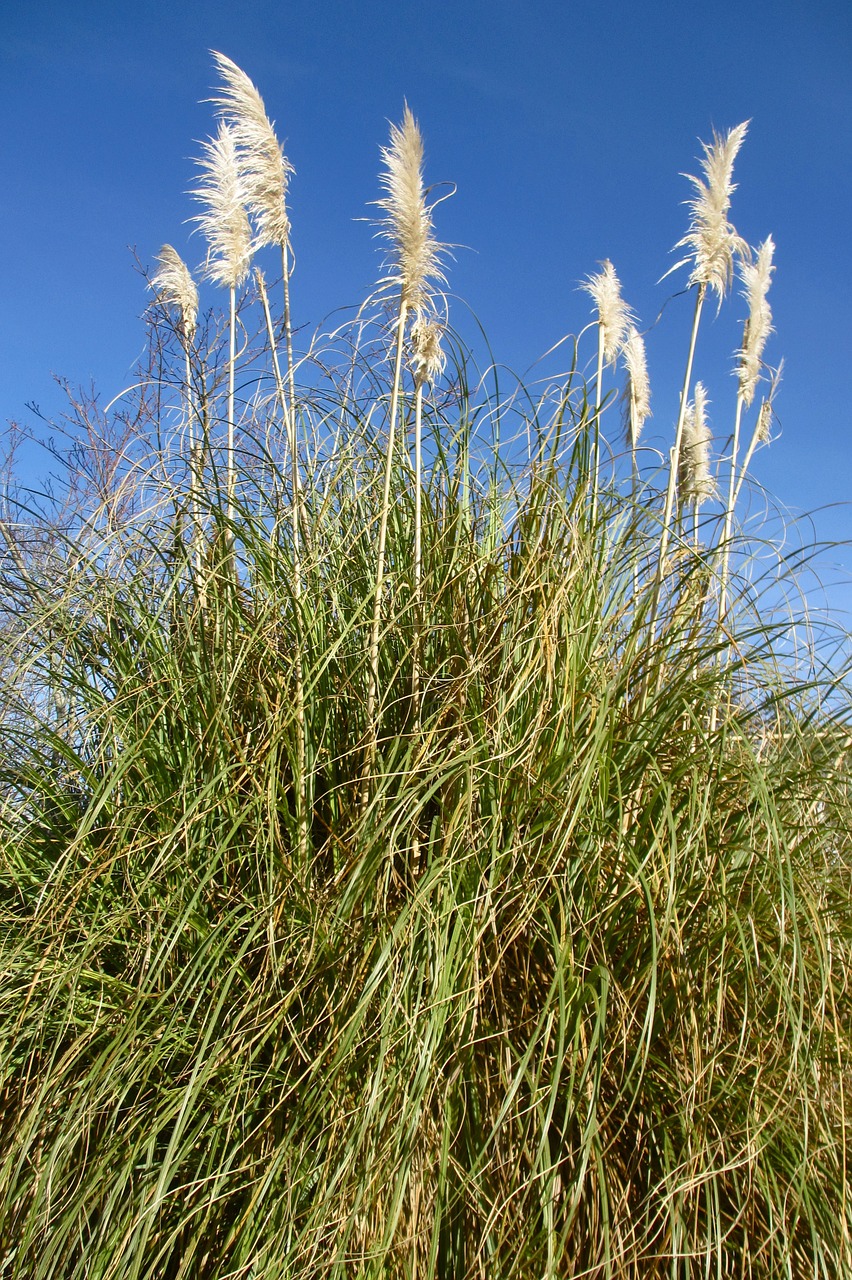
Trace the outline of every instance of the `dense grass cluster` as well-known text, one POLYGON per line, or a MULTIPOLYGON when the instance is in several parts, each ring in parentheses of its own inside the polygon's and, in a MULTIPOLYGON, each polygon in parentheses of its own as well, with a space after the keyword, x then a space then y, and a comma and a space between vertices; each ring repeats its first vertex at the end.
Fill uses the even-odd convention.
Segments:
POLYGON ((602 468, 601 389, 568 370, 539 396, 501 393, 447 328, 448 369, 429 368, 401 309, 364 308, 352 324, 279 365, 276 334, 291 339, 287 289, 283 327, 264 321, 269 299, 262 279, 241 298, 229 279, 231 325, 161 305, 152 318, 151 364, 129 415, 77 439, 64 495, 8 497, 3 568, 0 922, 0 1275, 5 1280, 237 1280, 298 1278, 835 1277, 852 1274, 847 1166, 852 946, 849 698, 840 669, 789 648, 790 625, 756 597, 734 521, 720 544, 666 511, 670 480, 602 468), (241 313, 246 347, 221 351, 241 313))

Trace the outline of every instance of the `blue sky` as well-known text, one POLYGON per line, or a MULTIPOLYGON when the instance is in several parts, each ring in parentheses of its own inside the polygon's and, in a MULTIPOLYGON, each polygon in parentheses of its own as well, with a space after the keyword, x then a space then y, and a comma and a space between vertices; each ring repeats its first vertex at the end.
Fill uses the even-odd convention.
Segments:
MULTIPOLYGON (((577 283, 609 256, 644 327, 664 313, 647 337, 655 407, 647 442, 668 448, 692 306, 682 271, 659 283, 686 228, 687 171, 696 173, 700 139, 750 118, 750 132, 738 159, 732 219, 752 245, 771 233, 777 245, 772 301, 777 331, 765 350, 770 364, 785 356, 785 378, 777 399, 779 438, 754 461, 754 474, 792 512, 814 510, 815 533, 826 540, 852 538, 852 461, 852 423, 847 386, 852 370, 852 9, 848 2, 610 3, 386 0, 183 4, 34 0, 0 17, 0 74, 5 164, 0 200, 5 295, 0 387, 0 419, 28 420, 28 400, 53 413, 61 406, 50 374, 96 383, 105 401, 129 383, 145 342, 143 283, 134 270, 131 249, 149 266, 163 241, 171 241, 195 266, 204 248, 187 224, 198 142, 212 132, 210 47, 226 52, 256 80, 295 166, 290 202, 298 264, 293 287, 296 319, 311 329, 336 307, 359 302, 378 278, 380 257, 365 217, 377 193, 378 149, 407 97, 427 138, 427 182, 456 182, 457 194, 436 212, 438 235, 457 246, 449 283, 481 319, 497 357, 520 372, 563 335, 578 332, 591 316, 577 283)), ((707 384, 716 435, 729 432, 735 393, 730 357, 739 340, 744 305, 738 301, 709 316, 698 350, 697 373, 707 384)), ((848 547, 828 556, 824 576, 852 574, 848 547)), ((835 608, 852 609, 852 591, 837 586, 830 595, 835 608)), ((592 364, 594 340, 580 354, 592 364)))

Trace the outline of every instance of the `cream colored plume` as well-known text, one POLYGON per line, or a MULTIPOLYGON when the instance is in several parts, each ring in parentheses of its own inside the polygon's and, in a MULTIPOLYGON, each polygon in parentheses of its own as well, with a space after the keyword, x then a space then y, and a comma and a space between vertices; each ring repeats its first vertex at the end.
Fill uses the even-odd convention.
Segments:
POLYGON ((434 317, 419 313, 411 329, 410 335, 413 353, 413 367, 416 383, 434 383, 442 374, 447 361, 441 345, 442 327, 434 317))
POLYGON ((380 152, 386 169, 379 180, 387 195, 377 203, 386 212, 382 234, 392 243, 395 273, 389 279, 400 290, 401 302, 405 308, 419 312, 427 308, 429 301, 428 280, 443 281, 440 263, 442 247, 434 237, 431 209, 427 204, 423 184, 423 142, 421 133, 410 109, 406 103, 402 126, 391 125, 390 144, 380 152))
POLYGON ((207 278, 225 287, 234 289, 243 283, 248 273, 252 251, 250 226, 245 206, 246 194, 240 173, 236 141, 233 131, 222 121, 216 137, 202 144, 204 154, 198 163, 203 177, 190 194, 205 207, 205 211, 194 218, 208 242, 208 250, 204 271, 207 278))
POLYGON ((767 339, 773 331, 771 309, 766 299, 774 270, 773 259, 775 246, 770 236, 759 247, 755 261, 741 263, 740 271, 745 287, 743 295, 749 304, 749 316, 745 326, 738 373, 740 394, 746 406, 752 405, 759 377, 763 352, 767 339))
POLYGON ((733 164, 747 132, 749 121, 732 128, 723 138, 714 131, 712 146, 702 142, 704 157, 701 162, 705 179, 685 174, 697 192, 688 203, 691 214, 689 233, 675 247, 690 249, 690 256, 677 264, 694 263, 688 284, 709 287, 717 293, 720 302, 733 278, 734 256, 749 258, 748 247, 728 219, 732 194, 736 188, 732 181, 733 164))
POLYGON ((688 405, 684 422, 680 493, 682 502, 693 502, 697 508, 716 494, 716 487, 710 469, 710 451, 711 435, 706 416, 707 399, 704 385, 700 381, 695 384, 693 401, 688 405))
POLYGON ((159 303, 178 312, 180 330, 188 340, 192 339, 197 326, 198 296, 197 289, 188 267, 170 244, 164 244, 157 257, 159 268, 150 280, 150 287, 156 292, 159 303))
POLYGON ((623 345, 624 359, 628 375, 625 396, 628 424, 634 446, 638 439, 644 422, 651 416, 650 401, 651 394, 644 340, 636 328, 632 324, 623 345))
POLYGON ((212 55, 223 82, 222 94, 213 100, 219 113, 229 126, 237 145, 240 170, 245 190, 246 203, 257 229, 256 248, 270 243, 284 247, 289 244, 290 225, 286 204, 286 196, 289 178, 294 171, 277 138, 273 123, 268 118, 262 97, 249 77, 233 62, 223 54, 213 51, 212 55))
POLYGON ((596 307, 603 344, 604 361, 613 364, 623 345, 632 321, 631 311, 621 296, 621 286, 612 263, 607 259, 601 265, 601 272, 588 276, 582 287, 592 298, 596 307))

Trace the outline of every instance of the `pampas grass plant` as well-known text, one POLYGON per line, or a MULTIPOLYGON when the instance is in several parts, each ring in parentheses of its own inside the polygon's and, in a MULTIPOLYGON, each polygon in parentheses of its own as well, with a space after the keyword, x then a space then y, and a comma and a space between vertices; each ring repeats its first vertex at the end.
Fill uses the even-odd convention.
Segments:
POLYGON ((612 263, 607 259, 601 265, 601 271, 590 275, 582 287, 592 298, 597 312, 598 348, 596 383, 596 396, 591 466, 592 478, 592 521, 596 521, 600 467, 600 420, 603 402, 602 386, 604 364, 614 365, 632 327, 632 313, 621 295, 621 286, 612 263))
POLYGON ((209 245, 204 269, 206 278, 228 290, 230 303, 227 416, 228 436, 226 470, 228 541, 232 544, 235 509, 235 407, 234 403, 236 356, 236 291, 245 281, 249 271, 252 251, 250 227, 245 207, 246 194, 240 171, 235 133, 226 124, 221 123, 216 137, 204 143, 199 166, 202 177, 192 192, 193 197, 205 207, 194 219, 209 245))
POLYGON ((688 249, 688 256, 676 263, 671 272, 688 263, 692 267, 688 284, 696 289, 696 299, 674 443, 670 457, 669 476, 658 557, 657 592, 660 587, 664 573, 676 493, 684 426, 697 338, 704 302, 708 289, 716 293, 720 305, 733 279, 735 260, 748 254, 748 247, 729 220, 731 198, 736 188, 732 179, 734 162, 746 135, 749 122, 743 122, 722 137, 714 132, 713 144, 703 143, 704 157, 701 162, 704 178, 687 175, 695 190, 694 196, 688 203, 691 216, 687 235, 674 247, 688 249))
MULTIPOLYGON (((769 568, 770 530, 731 561, 725 631, 712 608, 714 563, 665 515, 672 479, 618 459, 599 471, 595 519, 589 515, 590 447, 604 399, 574 368, 513 394, 479 374, 475 352, 434 299, 441 263, 422 183, 422 139, 408 109, 384 153, 383 202, 391 258, 382 290, 334 333, 316 333, 284 368, 276 343, 282 321, 261 273, 242 299, 240 451, 234 450, 234 415, 205 435, 205 463, 188 473, 167 424, 186 421, 190 316, 175 255, 161 254, 148 364, 134 394, 132 440, 75 399, 64 491, 5 486, 0 643, 0 1095, 0 1274, 4 1280, 621 1280, 723 1277, 804 1280, 852 1277, 849 1189, 852 753, 847 649, 813 625, 800 645, 789 539, 769 568), (204 583, 190 571, 200 530, 204 583), (673 545, 658 582, 660 537, 673 545), (109 471, 98 438, 122 459, 109 471)), ((224 120, 201 188, 212 281, 229 289, 229 321, 193 333, 195 374, 227 361, 232 394, 235 306, 252 250, 247 217, 266 235, 251 187, 251 116, 282 189, 288 173, 250 82, 219 54, 224 120)), ((697 296, 728 282, 730 164, 744 126, 709 147, 690 245, 697 296)), ((687 374, 675 449, 681 504, 711 505, 704 386, 687 374)), ((634 332, 624 342, 632 453, 648 408, 647 368, 634 332)))
POLYGON ((364 763, 362 806, 366 807, 369 799, 370 777, 375 757, 378 729, 376 706, 379 680, 378 653, 381 626, 386 547, 397 418, 401 385, 403 348, 408 317, 413 315, 419 319, 430 310, 432 302, 431 285, 443 278, 440 265, 441 247, 434 234, 431 211, 427 205, 423 182, 423 139, 413 115, 406 104, 401 126, 392 125, 389 146, 381 150, 385 168, 381 179, 385 194, 378 204, 385 214, 381 232, 391 245, 391 273, 386 281, 398 294, 398 309, 395 322, 394 368, 391 394, 382 502, 379 519, 373 612, 369 642, 369 664, 367 706, 367 738, 364 763))

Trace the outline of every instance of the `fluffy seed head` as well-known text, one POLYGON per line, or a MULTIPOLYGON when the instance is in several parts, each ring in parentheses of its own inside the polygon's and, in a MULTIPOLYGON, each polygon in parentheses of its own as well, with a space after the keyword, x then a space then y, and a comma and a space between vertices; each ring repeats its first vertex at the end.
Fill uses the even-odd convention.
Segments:
POLYGON ((621 286, 612 263, 608 259, 601 263, 602 269, 599 273, 589 275, 581 287, 593 298, 598 314, 598 322, 603 338, 604 359, 608 363, 613 363, 622 347, 632 319, 631 311, 621 296, 621 286))
POLYGON ((704 157, 701 161, 705 179, 685 174, 695 189, 695 195, 687 203, 691 213, 689 232, 675 247, 690 250, 689 256, 676 266, 691 261, 694 266, 688 284, 709 287, 717 293, 720 303, 733 278, 734 255, 748 258, 748 247, 728 219, 731 197, 736 187, 732 182, 733 164, 747 132, 749 121, 732 128, 723 138, 714 131, 712 146, 702 142, 704 157))
POLYGON ((151 279, 150 286, 155 292, 159 301, 163 306, 177 311, 179 328, 187 340, 191 340, 195 332, 197 323, 198 299, 197 289, 188 268, 171 244, 164 244, 157 257, 159 265, 158 269, 151 279))
POLYGON ((244 281, 248 273, 251 255, 251 229, 245 207, 245 191, 240 172, 236 142, 233 131, 222 121, 217 136, 202 144, 203 154, 199 162, 202 178, 190 194, 206 208, 193 219, 202 231, 208 243, 208 251, 204 271, 207 278, 225 287, 236 288, 244 281))
POLYGON ((683 502, 692 501, 697 508, 715 495, 716 487, 710 469, 710 451, 711 435, 706 416, 707 396, 702 382, 696 382, 693 401, 688 404, 684 421, 681 461, 680 494, 683 502))
POLYGON ((628 431, 628 443, 635 445, 647 418, 651 416, 650 399, 651 394, 644 340, 634 325, 631 325, 623 346, 624 359, 627 371, 627 385, 625 389, 625 419, 628 431))
POLYGON ((772 406, 770 398, 766 398, 762 402, 757 421, 755 430, 756 438, 759 443, 769 443, 772 415, 772 406))
POLYGON ((391 125, 390 144, 381 152, 385 170, 380 179, 386 196, 377 203, 386 215, 382 222, 382 235, 391 242, 393 253, 393 271, 390 282, 400 290, 402 304, 416 312, 427 310, 429 302, 428 280, 443 281, 440 263, 442 247, 434 237, 431 208, 426 203, 422 177, 423 157, 423 138, 412 113, 406 103, 402 126, 391 125))
POLYGON ((285 246, 289 244, 290 226, 286 205, 286 196, 289 177, 294 171, 277 139, 273 123, 268 118, 262 98, 254 84, 240 68, 223 54, 213 51, 212 55, 223 83, 221 93, 214 101, 218 113, 231 129, 238 151, 238 160, 248 210, 255 222, 257 232, 256 247, 271 244, 285 246))
POLYGON ((417 315, 410 334, 412 344, 414 376, 417 383, 433 383, 442 375, 446 362, 446 358, 441 346, 442 327, 434 317, 421 312, 417 315))
POLYGON ((773 330, 771 309, 766 298, 774 269, 773 263, 774 243, 770 236, 759 247, 755 261, 741 263, 740 271, 745 288, 743 294, 749 305, 749 316, 745 324, 742 347, 739 353, 738 377, 740 394, 746 406, 752 405, 759 378, 762 356, 766 341, 773 330))

